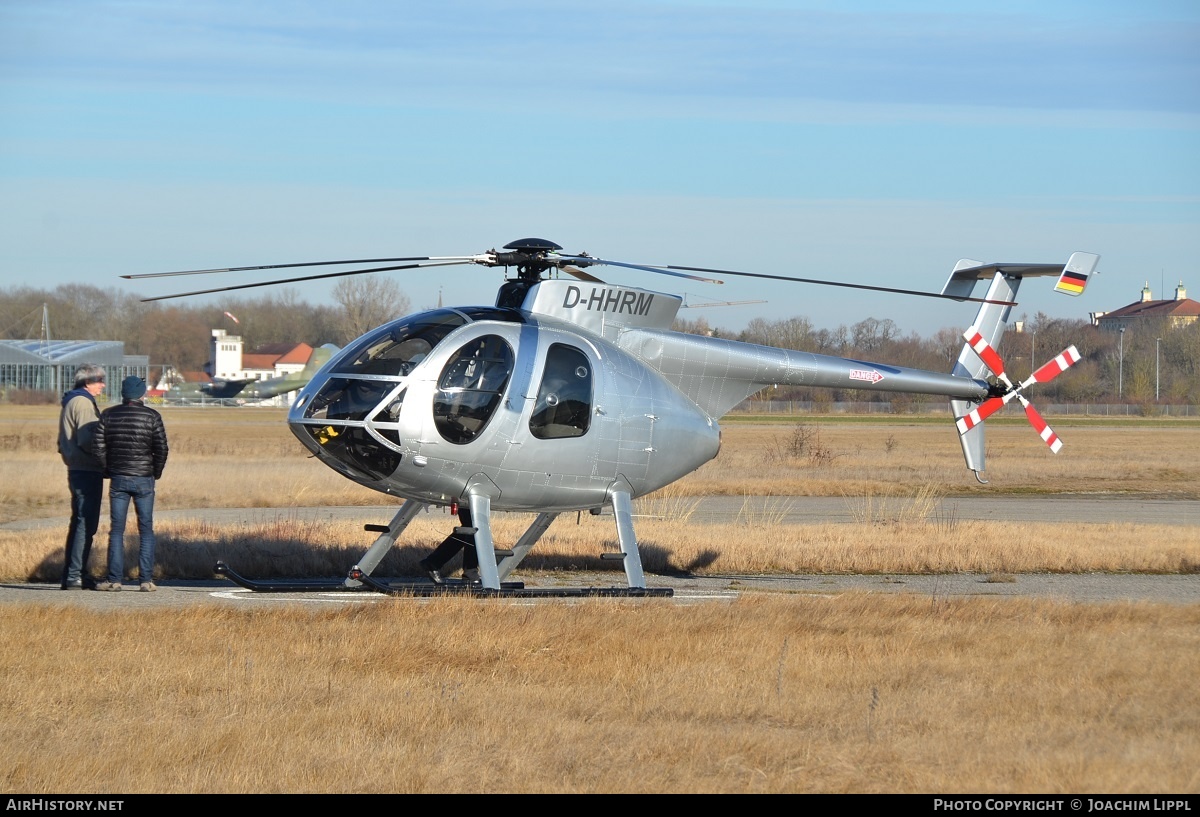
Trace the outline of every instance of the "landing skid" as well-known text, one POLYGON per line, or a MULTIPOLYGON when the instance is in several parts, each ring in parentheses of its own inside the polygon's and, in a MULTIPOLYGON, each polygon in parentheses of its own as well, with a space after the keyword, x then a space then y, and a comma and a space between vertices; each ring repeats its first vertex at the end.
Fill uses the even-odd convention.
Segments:
POLYGON ((347 587, 344 580, 332 578, 304 579, 284 579, 254 580, 243 577, 222 561, 218 561, 213 569, 215 573, 226 577, 244 588, 263 593, 280 592, 313 592, 354 591, 361 590, 361 587, 347 587))
POLYGON ((617 554, 602 554, 602 558, 614 557, 623 561, 628 587, 526 588, 522 582, 504 581, 515 567, 521 562, 559 513, 549 512, 540 513, 511 550, 497 550, 492 539, 490 498, 485 494, 469 493, 470 507, 475 527, 472 535, 477 553, 481 582, 447 579, 439 585, 423 579, 378 579, 370 576, 389 549, 395 546, 400 535, 426 505, 410 500, 405 502, 388 525, 368 525, 365 529, 379 533, 375 542, 344 579, 298 579, 253 580, 240 575, 223 562, 218 562, 213 571, 256 593, 369 591, 390 595, 429 596, 462 594, 478 597, 506 597, 527 598, 550 597, 578 598, 589 597, 673 597, 672 588, 646 588, 637 541, 633 530, 631 497, 628 484, 614 486, 611 497, 621 551, 617 554))
POLYGON ((673 588, 596 587, 592 588, 526 588, 522 582, 503 582, 498 590, 459 580, 449 579, 440 585, 424 580, 406 580, 402 579, 382 581, 355 569, 348 577, 358 584, 348 583, 346 579, 285 579, 255 580, 242 576, 223 562, 218 562, 213 570, 244 588, 261 593, 350 592, 373 592, 387 595, 427 597, 462 594, 477 597, 523 598, 644 597, 673 597, 673 588))

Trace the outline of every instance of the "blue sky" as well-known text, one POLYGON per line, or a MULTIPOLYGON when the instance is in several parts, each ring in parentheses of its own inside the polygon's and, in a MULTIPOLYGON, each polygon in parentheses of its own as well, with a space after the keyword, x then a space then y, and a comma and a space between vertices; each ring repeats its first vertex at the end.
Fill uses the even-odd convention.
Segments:
MULTIPOLYGON (((363 257, 469 254, 532 235, 618 261, 715 267, 937 291, 957 260, 1054 262, 1077 250, 1101 253, 1100 274, 1081 299, 1052 294, 1046 280, 1027 284, 1019 311, 1076 317, 1130 303, 1147 280, 1157 296, 1181 280, 1200 293, 1200 7, 1192 0, 1097 2, 649 2, 280 2, 3 0, 0 4, 0 281, 43 285, 82 281, 157 295, 180 290, 175 281, 125 283, 121 273, 363 257)), ((824 328, 887 316, 920 335, 971 322, 969 305, 738 278, 716 287, 616 269, 605 273, 614 282, 688 294, 689 301, 765 299, 766 303, 685 312, 735 330, 753 318, 805 315, 824 328)), ((490 303, 501 276, 494 270, 454 269, 394 274, 417 307, 446 303, 490 303)), ((295 287, 310 302, 328 299, 329 283, 295 287)))

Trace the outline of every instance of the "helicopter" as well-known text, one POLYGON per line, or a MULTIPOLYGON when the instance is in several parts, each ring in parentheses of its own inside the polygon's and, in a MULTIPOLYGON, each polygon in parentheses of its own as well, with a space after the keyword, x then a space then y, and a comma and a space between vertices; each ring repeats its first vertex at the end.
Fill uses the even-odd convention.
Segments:
MULTIPOLYGON (((1017 384, 1010 379, 996 349, 1023 279, 1057 275, 1056 291, 1081 295, 1100 256, 1076 251, 1065 264, 1011 264, 959 260, 940 293, 704 267, 634 264, 566 252, 555 242, 529 237, 474 255, 365 259, 129 275, 138 278, 337 265, 386 265, 154 297, 146 301, 348 275, 454 265, 503 267, 506 276, 492 305, 441 307, 394 319, 343 347, 300 391, 286 418, 292 433, 319 460, 349 480, 405 501, 388 525, 366 527, 380 535, 338 586, 389 591, 394 587, 370 575, 418 513, 430 506, 469 510, 472 527, 456 529, 476 548, 480 579, 453 585, 484 593, 520 591, 523 583, 506 581, 559 514, 612 509, 618 539, 627 586, 590 591, 607 595, 670 595, 669 589, 647 587, 633 522, 633 500, 672 483, 716 457, 721 445, 720 419, 744 399, 774 384, 928 394, 949 397, 967 467, 984 484, 984 420, 1016 399, 1043 441, 1057 454, 1062 443, 1025 397, 1024 390, 1054 378, 1080 358, 1072 346, 1017 384), (732 276, 856 288, 981 304, 951 373, 935 372, 671 331, 682 297, 609 282, 588 271, 597 267, 624 268, 713 283, 732 276), (511 548, 498 548, 492 534, 492 515, 498 512, 534 513, 533 521, 511 548), (981 282, 988 282, 981 298, 974 294, 981 282)), ((325 588, 325 584, 257 582, 219 562, 217 571, 256 591, 325 588)))

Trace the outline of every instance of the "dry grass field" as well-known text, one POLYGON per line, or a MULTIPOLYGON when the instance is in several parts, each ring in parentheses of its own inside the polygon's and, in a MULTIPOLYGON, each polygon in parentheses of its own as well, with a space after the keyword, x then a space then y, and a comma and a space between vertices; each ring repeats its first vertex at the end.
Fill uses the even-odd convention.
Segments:
MULTIPOLYGON (((999 417, 988 421, 988 486, 979 485, 964 466, 954 427, 948 419, 914 419, 810 418, 768 423, 726 419, 719 457, 667 489, 672 496, 739 495, 802 496, 902 496, 923 488, 943 494, 1085 493, 1200 498, 1200 422, 1193 419, 1119 420, 1055 418, 1054 426, 1066 443, 1060 455, 1051 454, 1022 419, 999 417)), ((171 445, 171 463, 158 491, 159 508, 290 507, 313 505, 378 505, 385 497, 349 482, 313 459, 287 429, 283 410, 174 408, 164 412, 171 445)), ((55 450, 57 412, 51 407, 0 406, 0 521, 64 515, 65 474, 55 450)))
MULTIPOLYGON (((960 520, 936 510, 936 499, 964 495, 1072 493, 1105 496, 1200 498, 1200 423, 1162 420, 1102 424, 1082 419, 1055 422, 1068 445, 1058 456, 1049 453, 1024 422, 989 428, 989 486, 979 485, 965 468, 952 425, 938 422, 806 418, 782 423, 727 422, 719 458, 639 504, 638 532, 648 571, 856 573, 1090 571, 1193 572, 1200 568, 1200 531, 1194 527, 1103 524, 1078 525, 960 520), (840 496, 862 516, 863 525, 779 525, 790 496, 840 496), (727 525, 691 524, 688 519, 706 495, 776 497, 770 504, 727 525), (882 516, 872 509, 885 498, 898 510, 882 516)), ((359 523, 302 521, 285 513, 266 525, 217 525, 205 518, 209 508, 386 505, 390 498, 351 483, 310 457, 286 428, 282 410, 168 409, 165 415, 171 442, 171 460, 158 489, 157 508, 196 510, 195 518, 159 524, 159 566, 166 578, 208 578, 218 557, 253 575, 343 575, 372 540, 359 523)), ((0 437, 7 455, 0 463, 0 522, 66 515, 65 472, 54 450, 56 413, 52 408, 0 406, 0 437)), ((613 568, 599 560, 601 550, 617 548, 611 519, 570 515, 558 519, 521 570, 613 568)), ((53 581, 61 568, 61 529, 0 533, 0 579, 53 581)), ((444 511, 422 515, 383 565, 381 575, 417 574, 416 562, 454 524, 444 511)), ((520 515, 500 515, 496 541, 513 542, 528 521, 520 515)), ((388 521, 377 513, 364 521, 388 521)))
POLYGON ((0 607, 0 701, 0 791, 25 793, 250 792, 669 792, 1186 793, 1200 788, 1200 715, 1194 689, 1200 670, 1200 608, 1141 605, 1073 605, 1021 600, 940 600, 855 594, 831 598, 755 596, 732 603, 680 606, 668 600, 519 605, 448 597, 419 603, 397 598, 333 611, 298 606, 259 612, 206 606, 179 611, 91 614, 77 607, 0 607))
MULTIPOLYGON (((762 593, 718 603, 601 599, 533 604, 457 598, 392 599, 335 608, 298 605, 95 613, 82 607, 9 604, 0 609, 0 790, 7 793, 270 792, 823 792, 1193 793, 1200 790, 1200 605, 1104 604, 851 593, 829 596, 762 593)), ((1054 422, 1067 447, 1055 458, 1024 425, 989 422, 990 486, 979 486, 965 469, 949 423, 805 420, 771 424, 728 422, 719 459, 639 507, 655 517, 637 523, 649 571, 792 572, 1194 572, 1200 568, 1200 531, 1187 526, 967 522, 930 511, 932 498, 973 493, 1082 493, 1197 498, 1200 425, 1182 422, 1058 420, 1054 422), (745 515, 729 525, 703 526, 688 521, 698 497, 708 494, 836 495, 865 509, 864 524, 780 525, 770 510, 745 515), (900 513, 870 514, 872 498, 899 498, 900 513)), ((166 410, 173 455, 159 490, 159 508, 195 508, 197 518, 160 525, 159 567, 167 577, 208 576, 214 559, 237 556, 239 568, 256 575, 341 575, 371 540, 358 524, 298 521, 289 506, 381 504, 381 495, 359 488, 308 457, 273 410, 166 410), (204 508, 278 507, 281 515, 272 524, 223 528, 204 520, 204 508)), ((54 450, 54 410, 0 406, 0 521, 65 516, 65 476, 54 450)), ((598 550, 613 546, 612 522, 561 517, 520 571, 599 570, 598 550)), ((0 531, 0 576, 6 581, 56 581, 64 530, 0 531)), ((422 517, 380 569, 385 575, 415 573, 415 560, 447 531, 449 517, 436 512, 422 517)), ((500 541, 516 535, 523 520, 504 516, 496 533, 500 541)))

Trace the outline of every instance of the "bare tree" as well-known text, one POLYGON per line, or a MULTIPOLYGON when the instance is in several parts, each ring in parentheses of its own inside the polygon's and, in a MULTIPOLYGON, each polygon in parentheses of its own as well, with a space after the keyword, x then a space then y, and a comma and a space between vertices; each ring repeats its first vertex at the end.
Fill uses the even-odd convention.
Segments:
POLYGON ((880 351, 899 334, 899 327, 890 319, 884 319, 868 318, 853 325, 850 330, 852 334, 852 342, 856 350, 861 353, 875 353, 880 351))
POLYGON ((342 335, 339 345, 343 345, 381 324, 406 314, 410 307, 410 300, 393 279, 367 275, 342 278, 333 288, 333 298, 341 307, 341 327, 342 335))
POLYGON ((796 350, 809 351, 818 348, 818 342, 815 338, 813 325, 807 317, 798 316, 775 321, 768 321, 760 317, 751 320, 741 335, 741 339, 748 342, 796 350))
POLYGON ((684 318, 676 317, 671 327, 673 331, 699 335, 710 335, 712 331, 708 323, 707 318, 703 316, 700 316, 695 319, 691 320, 684 318))

